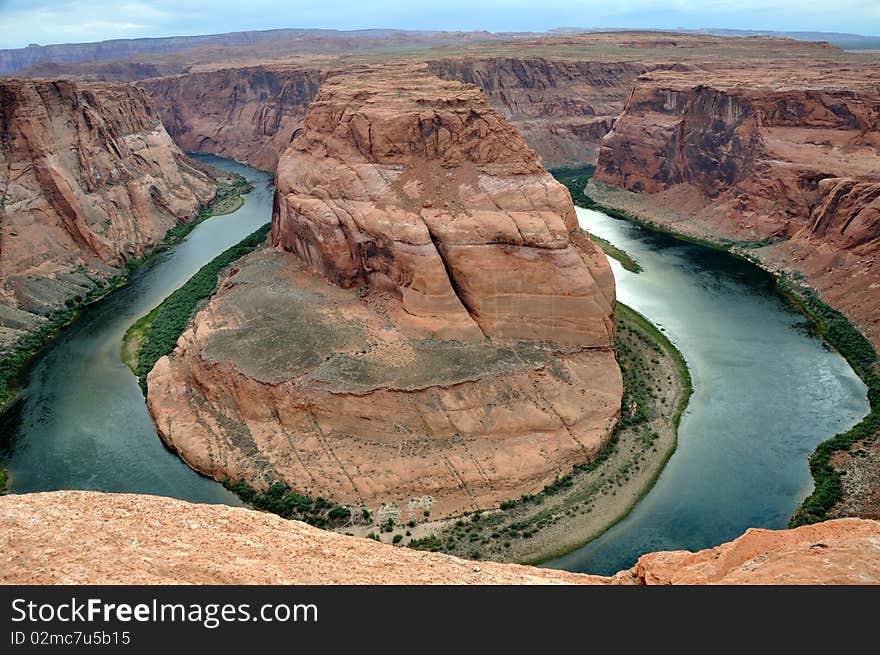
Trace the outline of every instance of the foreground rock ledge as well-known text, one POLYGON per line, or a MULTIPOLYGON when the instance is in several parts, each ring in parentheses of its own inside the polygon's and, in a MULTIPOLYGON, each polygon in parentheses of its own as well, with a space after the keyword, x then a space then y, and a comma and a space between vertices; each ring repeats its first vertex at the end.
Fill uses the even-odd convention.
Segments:
POLYGON ((443 554, 421 552, 342 535, 248 509, 195 504, 164 497, 79 491, 61 491, 0 497, 0 582, 7 584, 577 584, 876 584, 880 579, 880 522, 860 519, 843 519, 782 531, 752 529, 733 542, 695 553, 680 551, 644 555, 633 569, 608 578, 518 565, 468 561, 443 554))

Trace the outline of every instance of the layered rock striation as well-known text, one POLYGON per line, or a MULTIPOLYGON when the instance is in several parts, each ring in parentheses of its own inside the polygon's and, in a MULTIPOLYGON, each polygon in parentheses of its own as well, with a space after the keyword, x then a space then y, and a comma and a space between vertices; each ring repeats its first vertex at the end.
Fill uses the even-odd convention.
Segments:
POLYGON ((163 497, 77 491, 0 496, 0 582, 7 584, 877 584, 880 579, 880 522, 847 518, 786 531, 750 530, 735 541, 695 553, 679 551, 644 554, 633 569, 608 578, 543 568, 488 562, 473 563, 448 555, 410 550, 322 530, 270 514, 216 505, 198 505, 163 497))
POLYGON ((150 250, 171 227, 194 216, 202 203, 211 200, 217 188, 212 178, 183 154, 166 132, 144 91, 131 85, 83 84, 64 81, 32 81, 8 79, 0 81, 0 185, 3 191, 2 222, 0 229, 0 318, 4 346, 12 345, 20 334, 40 323, 41 317, 63 306, 66 300, 85 293, 99 279, 111 276, 119 265, 150 250))
POLYGON ((160 360, 148 378, 148 404, 160 434, 193 467, 217 478, 243 479, 258 489, 279 480, 299 492, 319 495, 405 521, 487 507, 535 490, 597 452, 609 437, 619 411, 621 381, 613 350, 614 280, 604 255, 578 231, 568 192, 541 169, 540 160, 514 129, 492 110, 478 89, 403 68, 335 76, 325 82, 309 111, 303 130, 279 162, 270 249, 241 259, 169 357, 160 360))
POLYGON ((636 77, 657 65, 633 61, 599 61, 538 57, 526 55, 518 57, 460 57, 431 60, 427 62, 428 71, 445 79, 474 84, 481 89, 495 108, 521 132, 530 146, 540 153, 547 168, 596 162, 601 138, 610 131, 616 117, 622 110, 636 77))
MULTIPOLYGON (((138 84, 149 91, 170 134, 184 149, 232 157, 271 171, 297 131, 302 128, 306 111, 323 79, 352 69, 344 63, 318 60, 308 64, 270 64, 193 71, 178 75, 141 79, 138 84)), ((430 60, 423 65, 426 72, 444 79, 474 84, 483 91, 493 107, 522 133, 527 143, 540 153, 547 167, 595 162, 601 138, 611 129, 615 117, 621 112, 634 79, 650 67, 637 62, 602 62, 558 60, 536 57, 465 57, 430 60)))
POLYGON ((426 336, 464 338, 483 336, 607 347, 612 344, 613 283, 603 258, 595 248, 579 249, 569 239, 578 224, 567 191, 544 171, 539 158, 512 126, 490 108, 477 88, 418 74, 381 71, 330 78, 310 108, 304 131, 279 162, 272 244, 296 254, 299 259, 337 285, 348 288, 364 284, 387 291, 398 299, 402 312, 395 322, 426 336))

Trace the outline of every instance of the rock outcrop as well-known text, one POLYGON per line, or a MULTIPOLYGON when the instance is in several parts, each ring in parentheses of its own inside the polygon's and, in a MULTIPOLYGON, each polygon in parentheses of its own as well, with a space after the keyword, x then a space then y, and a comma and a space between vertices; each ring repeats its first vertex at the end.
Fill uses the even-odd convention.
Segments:
POLYGON ((401 522, 488 507, 536 490, 598 451, 609 437, 619 411, 621 381, 613 350, 614 279, 603 253, 579 233, 568 192, 544 171, 537 156, 473 86, 449 82, 407 68, 330 77, 312 104, 303 130, 279 162, 271 239, 275 248, 241 259, 169 357, 161 359, 148 377, 148 404, 159 433, 193 468, 218 478, 243 479, 259 489, 276 479, 297 491, 384 513, 401 522))
POLYGON ((201 204, 212 199, 217 187, 209 175, 190 161, 170 139, 143 90, 130 85, 88 84, 7 79, 0 81, 0 185, 3 191, 2 224, 0 231, 0 320, 4 345, 10 345, 23 332, 39 323, 42 316, 64 305, 66 300, 85 293, 97 279, 112 276, 115 267, 150 250, 174 224, 193 218, 201 204))
MULTIPOLYGON (((694 585, 711 584, 739 585, 746 584, 842 584, 880 584, 880 522, 860 519, 838 519, 788 530, 750 529, 733 541, 694 553, 687 551, 657 552, 643 555, 629 574, 640 584, 694 585)), ((618 580, 625 578, 626 574, 617 574, 618 580)))
POLYGON ((733 542, 695 553, 680 551, 643 555, 635 567, 609 578, 512 564, 471 562, 444 554, 416 551, 322 530, 270 514, 226 506, 198 505, 163 497, 77 491, 0 496, 0 584, 18 584, 877 584, 880 579, 880 522, 847 518, 784 531, 751 530, 733 542))
POLYGON ((613 283, 602 255, 593 247, 579 249, 569 240, 578 223, 566 189, 544 172, 539 158, 511 125, 489 107, 479 89, 413 72, 382 70, 331 77, 311 106, 303 133, 292 145, 278 166, 272 244, 290 252, 333 283, 348 289, 364 284, 388 291, 399 300, 402 312, 394 321, 421 336, 469 339, 481 336, 603 347, 612 346, 613 283))

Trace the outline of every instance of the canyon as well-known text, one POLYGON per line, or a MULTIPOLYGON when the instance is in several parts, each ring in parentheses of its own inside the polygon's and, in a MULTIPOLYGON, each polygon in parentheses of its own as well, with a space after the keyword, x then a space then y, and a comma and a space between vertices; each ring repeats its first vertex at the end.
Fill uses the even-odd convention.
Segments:
POLYGON ((542 584, 656 585, 664 584, 876 584, 880 578, 880 522, 862 519, 840 519, 792 530, 750 530, 732 542, 695 553, 683 551, 646 553, 633 568, 605 577, 518 565, 469 561, 439 553, 426 553, 334 533, 270 514, 223 506, 194 504, 155 496, 77 491, 62 491, 0 497, 0 582, 7 584, 320 584, 542 584))
POLYGON ((278 481, 300 493, 328 498, 399 524, 497 506, 502 501, 534 492, 593 455, 608 441, 620 410, 622 383, 613 350, 614 281, 604 255, 579 229, 567 190, 542 169, 539 157, 473 86, 442 80, 409 67, 382 67, 329 78, 310 106, 303 129, 278 162, 270 248, 245 257, 231 269, 215 295, 180 339, 174 353, 159 360, 147 379, 147 403, 161 437, 194 468, 217 479, 243 480, 259 491, 278 481))
MULTIPOLYGON (((744 39, 661 33, 616 33, 461 43, 401 53, 328 47, 317 39, 293 54, 265 45, 203 49, 117 61, 37 66, 26 75, 79 78, 65 81, 2 79, 4 198, 0 259, 0 346, 9 347, 54 311, 155 246, 170 226, 189 220, 217 191, 213 176, 181 151, 215 153, 278 172, 271 245, 235 264, 177 344, 150 374, 147 401, 161 438, 196 470, 218 479, 242 480, 261 491, 276 482, 402 523, 486 508, 539 489, 600 451, 618 418, 622 388, 613 350, 614 282, 603 255, 576 226, 571 200, 542 168, 596 164, 587 194, 598 202, 684 234, 718 243, 815 289, 880 347, 880 155, 880 74, 870 56, 842 52, 828 45, 759 37, 744 39)), ((119 530, 106 537, 107 552, 129 552, 119 536, 138 529, 135 506, 162 526, 159 548, 186 529, 177 517, 210 516, 239 535, 223 548, 199 552, 205 567, 133 565, 125 581, 168 582, 325 581, 379 581, 362 562, 408 568, 400 582, 572 582, 611 582, 595 577, 467 562, 362 542, 267 516, 156 499, 63 492, 63 502, 40 494, 2 500, 12 581, 120 581, 118 568, 88 568, 83 554, 39 527, 52 517, 98 535, 88 503, 119 530), (250 531, 288 543, 283 566, 243 567, 221 561, 219 552, 253 553, 250 531), (292 543, 346 554, 338 568, 296 567, 292 543), (52 542, 57 563, 41 568, 35 556, 52 542)), ((757 530, 709 551, 648 554, 614 583, 877 582, 877 523, 852 519, 780 532, 757 530)), ((857 455, 841 453, 832 464, 846 473, 847 496, 831 514, 878 518, 877 442, 863 442, 857 455)))
POLYGON ((0 352, 12 349, 23 335, 41 326, 52 312, 66 307, 115 275, 127 261, 148 253, 173 225, 191 220, 216 193, 217 184, 211 173, 185 156, 165 130, 144 90, 125 84, 32 81, 0 79, 0 127, 3 137, 0 147, 0 184, 3 190, 2 223, 0 247, 0 352))
MULTIPOLYGON (((481 88, 494 108, 518 129, 548 167, 596 164, 596 173, 588 193, 596 201, 685 234, 729 246, 772 271, 790 276, 797 284, 815 289, 823 300, 846 314, 877 348, 880 343, 880 299, 876 257, 878 241, 878 74, 869 54, 843 52, 827 44, 758 37, 744 39, 662 33, 615 33, 557 37, 435 48, 410 55, 410 63, 444 79, 465 81, 481 88)), ((262 166, 274 164, 287 142, 302 129, 305 107, 322 81, 371 60, 394 64, 394 56, 283 58, 258 66, 242 63, 192 61, 188 73, 137 81, 159 98, 171 89, 177 95, 171 107, 157 106, 189 149, 213 149, 262 166), (245 119, 243 131, 229 129, 238 110, 245 119), (237 80, 232 92, 214 96, 213 87, 230 88, 229 78, 237 80), (298 98, 277 109, 278 95, 298 98), (241 92, 244 101, 227 102, 241 92)), ((873 457, 848 463, 861 480, 872 479, 873 457)), ((857 504, 859 515, 877 516, 877 502, 857 504)), ((104 71, 93 68, 83 74, 100 77, 104 71)))
MULTIPOLYGON (((273 170, 295 133, 302 128, 306 109, 326 77, 345 73, 356 65, 344 61, 305 61, 211 68, 138 80, 138 84, 149 91, 171 136, 187 151, 206 152, 233 157, 263 170, 273 170)), ((630 84, 647 68, 639 62, 587 62, 509 56, 488 58, 474 57, 430 60, 421 65, 426 73, 475 85, 482 89, 494 107, 520 130, 529 145, 540 153, 547 167, 575 164, 596 159, 599 141, 611 128, 615 116, 622 110, 630 84)), ((138 74, 126 78, 137 80, 138 74)))

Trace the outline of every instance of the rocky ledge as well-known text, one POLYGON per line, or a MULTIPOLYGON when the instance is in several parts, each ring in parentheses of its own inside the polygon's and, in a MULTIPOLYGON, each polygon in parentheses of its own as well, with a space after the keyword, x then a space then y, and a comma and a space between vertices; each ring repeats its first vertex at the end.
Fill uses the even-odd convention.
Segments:
POLYGON ((223 506, 199 505, 163 497, 76 491, 0 496, 0 583, 9 584, 740 584, 874 584, 880 582, 880 522, 860 519, 841 519, 791 530, 751 530, 733 542, 695 553, 682 551, 653 553, 643 556, 635 567, 609 578, 518 565, 468 561, 442 554, 416 551, 318 529, 270 514, 223 506))
POLYGON ((148 404, 160 435, 194 468, 218 479, 243 480, 260 490, 277 480, 302 494, 321 496, 401 523, 486 508, 537 490, 595 454, 609 438, 619 412, 622 385, 613 349, 614 280, 603 253, 579 232, 568 191, 549 176, 519 133, 491 108, 477 88, 402 67, 335 76, 323 84, 299 134, 279 163, 270 248, 250 255, 235 266, 169 357, 160 360, 148 378, 148 404))

